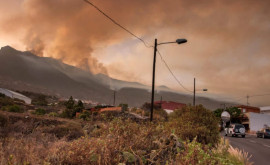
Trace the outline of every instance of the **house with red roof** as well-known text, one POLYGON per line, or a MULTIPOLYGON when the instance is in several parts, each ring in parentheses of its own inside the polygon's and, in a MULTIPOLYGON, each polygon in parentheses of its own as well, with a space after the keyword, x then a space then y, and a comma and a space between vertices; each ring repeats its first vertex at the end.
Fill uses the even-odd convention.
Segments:
POLYGON ((177 109, 181 109, 186 106, 186 104, 174 102, 172 101, 155 101, 157 102, 153 102, 155 103, 153 104, 160 105, 161 108, 165 110, 168 114, 172 113, 173 111, 177 109))

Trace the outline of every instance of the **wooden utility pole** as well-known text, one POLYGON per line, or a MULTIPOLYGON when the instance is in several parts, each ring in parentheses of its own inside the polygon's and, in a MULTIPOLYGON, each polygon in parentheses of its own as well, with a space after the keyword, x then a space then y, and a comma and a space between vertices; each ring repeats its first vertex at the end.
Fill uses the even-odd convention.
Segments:
POLYGON ((115 100, 116 96, 116 91, 114 89, 114 99, 113 104, 115 107, 115 103, 116 99, 115 100))
POLYGON ((193 98, 193 106, 195 106, 195 89, 196 91, 195 86, 195 77, 194 80, 194 85, 193 98))
POLYGON ((153 119, 153 115, 154 101, 154 97, 155 83, 155 72, 156 58, 157 44, 157 39, 155 39, 154 54, 153 65, 153 69, 152 84, 152 91, 151 104, 151 108, 150 121, 154 120, 153 119))
POLYGON ((247 106, 249 106, 249 95, 247 95, 247 106))

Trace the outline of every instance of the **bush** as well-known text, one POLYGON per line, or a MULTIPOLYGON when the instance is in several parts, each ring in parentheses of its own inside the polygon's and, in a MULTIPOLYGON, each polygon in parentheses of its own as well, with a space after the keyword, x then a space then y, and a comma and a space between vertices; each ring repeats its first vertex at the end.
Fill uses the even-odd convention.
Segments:
POLYGON ((50 117, 58 117, 59 115, 59 114, 55 112, 51 112, 47 115, 50 117))
POLYGON ((47 127, 41 132, 36 131, 28 136, 20 138, 12 138, 0 139, 0 156, 2 164, 28 164, 120 164, 184 164, 233 164, 237 165, 244 164, 248 164, 249 155, 229 147, 228 141, 223 145, 223 141, 219 143, 214 147, 199 143, 196 138, 191 142, 188 140, 183 142, 177 135, 172 133, 166 126, 164 122, 149 123, 149 122, 138 123, 134 121, 116 118, 110 122, 99 123, 99 125, 90 124, 84 129, 89 130, 86 137, 80 137, 84 135, 81 127, 81 123, 72 122, 67 124, 53 127, 47 127), (55 136, 44 136, 51 134, 55 136))
POLYGON ((118 107, 122 107, 122 111, 124 112, 128 110, 128 104, 124 104, 122 103, 118 105, 120 106, 118 107))
POLYGON ((165 110, 161 109, 155 109, 154 112, 154 118, 161 120, 163 120, 167 121, 168 119, 168 114, 165 110))
POLYGON ((23 113, 24 111, 22 108, 17 105, 11 105, 13 106, 8 106, 7 108, 9 112, 23 113))
POLYGON ((72 118, 73 111, 69 109, 65 109, 60 115, 60 117, 65 118, 72 118))
POLYGON ((98 128, 95 128, 90 134, 91 138, 84 137, 73 141, 71 143, 62 145, 54 149, 50 155, 48 161, 52 164, 116 164, 120 163, 131 164, 164 164, 167 162, 172 162, 176 155, 181 152, 182 146, 177 137, 171 134, 154 123, 147 123, 139 124, 130 120, 115 119, 106 125, 102 125, 98 128))
POLYGON ((34 114, 39 115, 45 115, 46 113, 46 111, 44 109, 40 108, 39 108, 35 110, 34 114))
POLYGON ((2 106, 6 106, 13 105, 13 100, 11 98, 7 97, 0 97, 0 108, 2 106))
POLYGON ((43 106, 47 106, 48 102, 47 103, 46 96, 41 94, 39 95, 33 99, 32 100, 32 104, 35 105, 43 106))
POLYGON ((215 116, 212 112, 212 111, 206 109, 201 105, 197 106, 187 106, 181 109, 182 110, 177 110, 172 113, 169 115, 170 119, 167 125, 168 129, 172 130, 177 135, 184 140, 188 140, 192 141, 195 137, 197 137, 197 141, 204 144, 208 144, 210 143, 214 145, 218 143, 219 139, 218 119, 215 116))
POLYGON ((185 148, 183 152, 177 156, 176 160, 176 164, 197 164, 201 165, 212 164, 227 164, 240 165, 244 164, 247 165, 251 165, 249 162, 249 158, 251 158, 246 155, 229 146, 228 142, 225 144, 223 144, 223 141, 216 146, 218 147, 212 149, 208 146, 202 145, 203 144, 197 142, 195 137, 195 139, 190 143, 185 143, 185 148), (238 151, 233 153, 231 151, 232 149, 236 151, 238 151), (235 156, 235 153, 237 153, 237 156, 235 156))
POLYGON ((7 123, 8 120, 7 119, 5 116, 0 115, 0 127, 4 127, 7 123))
POLYGON ((90 116, 90 112, 86 111, 84 111, 84 112, 80 114, 79 118, 84 120, 88 120, 90 116))

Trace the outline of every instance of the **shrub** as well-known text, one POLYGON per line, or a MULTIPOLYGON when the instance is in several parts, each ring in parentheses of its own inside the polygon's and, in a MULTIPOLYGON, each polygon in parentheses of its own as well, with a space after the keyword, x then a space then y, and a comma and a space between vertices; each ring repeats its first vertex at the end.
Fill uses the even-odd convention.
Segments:
POLYGON ((3 127, 7 124, 7 120, 8 121, 6 117, 2 115, 0 115, 0 127, 3 127))
POLYGON ((11 98, 7 97, 0 97, 0 108, 2 106, 6 106, 13 105, 13 100, 11 98))
POLYGON ((8 111, 11 112, 23 113, 24 111, 20 106, 16 105, 11 105, 13 106, 8 106, 8 111))
POLYGON ((31 164, 120 164, 196 164, 233 164, 238 165, 248 163, 249 156, 244 153, 229 147, 228 140, 224 146, 223 141, 219 143, 214 147, 199 143, 195 136, 191 143, 189 140, 183 142, 176 134, 173 134, 163 122, 150 123, 148 122, 140 123, 130 120, 125 120, 120 118, 116 118, 110 122, 104 122, 97 125, 88 123, 89 134, 85 137, 81 137, 83 133, 80 125, 85 122, 76 123, 76 121, 53 127, 46 126, 42 133, 37 131, 22 138, 7 138, 4 140, 0 138, 0 164, 31 164), (45 135, 54 134, 50 136, 43 136, 45 135))
POLYGON ((39 115, 45 115, 46 113, 46 111, 44 109, 40 108, 39 108, 35 110, 34 114, 39 115))
POLYGON ((59 115, 59 114, 55 112, 51 112, 47 115, 50 117, 58 117, 59 115))
POLYGON ((43 106, 47 106, 48 102, 47 103, 46 96, 45 95, 39 94, 38 96, 33 99, 32 100, 32 104, 35 105, 43 106))
POLYGON ((88 120, 90 116, 90 112, 86 111, 85 111, 81 114, 80 114, 79 118, 84 120, 88 120))
POLYGON ((161 109, 155 109, 154 112, 154 118, 161 120, 163 120, 167 121, 168 119, 168 114, 165 110, 161 109))
POLYGON ((249 157, 238 150, 231 147, 227 140, 226 144, 223 144, 223 141, 219 143, 216 147, 211 149, 210 147, 197 142, 195 138, 191 143, 187 142, 185 144, 185 148, 183 152, 177 156, 176 160, 176 164, 197 164, 201 165, 212 164, 226 164, 243 165, 241 164, 252 165, 249 161, 249 157))
POLYGON ((122 103, 118 105, 120 106, 118 107, 122 107, 122 111, 124 112, 128 110, 128 104, 124 104, 122 103))
POLYGON ((177 110, 170 114, 170 120, 167 125, 168 129, 172 130, 174 132, 184 140, 188 140, 192 141, 196 136, 198 142, 205 144, 211 143, 212 144, 217 144, 219 140, 218 120, 211 111, 206 109, 201 105, 197 106, 187 106, 181 109, 182 110, 177 110))
POLYGON ((133 164, 164 164, 167 162, 172 162, 176 155, 181 152, 182 146, 178 139, 175 135, 172 135, 159 125, 151 123, 143 123, 139 124, 130 120, 113 119, 114 120, 93 130, 90 134, 92 138, 83 137, 73 141, 71 143, 62 145, 52 149, 53 153, 50 154, 48 161, 52 164, 116 164, 120 163, 133 164))
POLYGON ((60 115, 60 117, 65 118, 72 118, 73 111, 69 109, 65 109, 60 115))

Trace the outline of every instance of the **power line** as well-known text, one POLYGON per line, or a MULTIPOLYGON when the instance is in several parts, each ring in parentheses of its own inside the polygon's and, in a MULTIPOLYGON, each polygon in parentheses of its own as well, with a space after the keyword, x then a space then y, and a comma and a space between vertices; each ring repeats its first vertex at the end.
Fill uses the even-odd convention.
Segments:
POLYGON ((120 24, 108 15, 95 5, 91 2, 87 0, 84 0, 86 3, 92 6, 102 14, 106 17, 112 22, 116 25, 123 29, 124 30, 128 33, 130 34, 139 40, 148 48, 150 48, 154 46, 149 46, 144 40, 136 35, 120 24))
POLYGON ((171 74, 180 86, 187 91, 191 93, 194 93, 188 89, 179 81, 170 68, 166 62, 163 58, 161 54, 157 48, 157 51, 162 61, 165 65, 171 74))
MULTIPOLYGON (((144 40, 136 35, 120 24, 108 15, 95 5, 91 2, 87 0, 84 0, 84 2, 86 2, 88 4, 92 6, 107 18, 116 25, 118 26, 125 31, 139 40, 148 48, 152 48, 154 46, 149 46, 144 40)), ((157 51, 160 56, 160 57, 166 66, 167 68, 170 72, 179 85, 187 91, 191 93, 193 92, 189 90, 179 81, 171 70, 167 63, 166 62, 162 57, 162 56, 158 50, 157 51)))
POLYGON ((266 96, 270 95, 270 94, 260 94, 256 95, 252 95, 248 97, 251 97, 264 96, 266 96))

